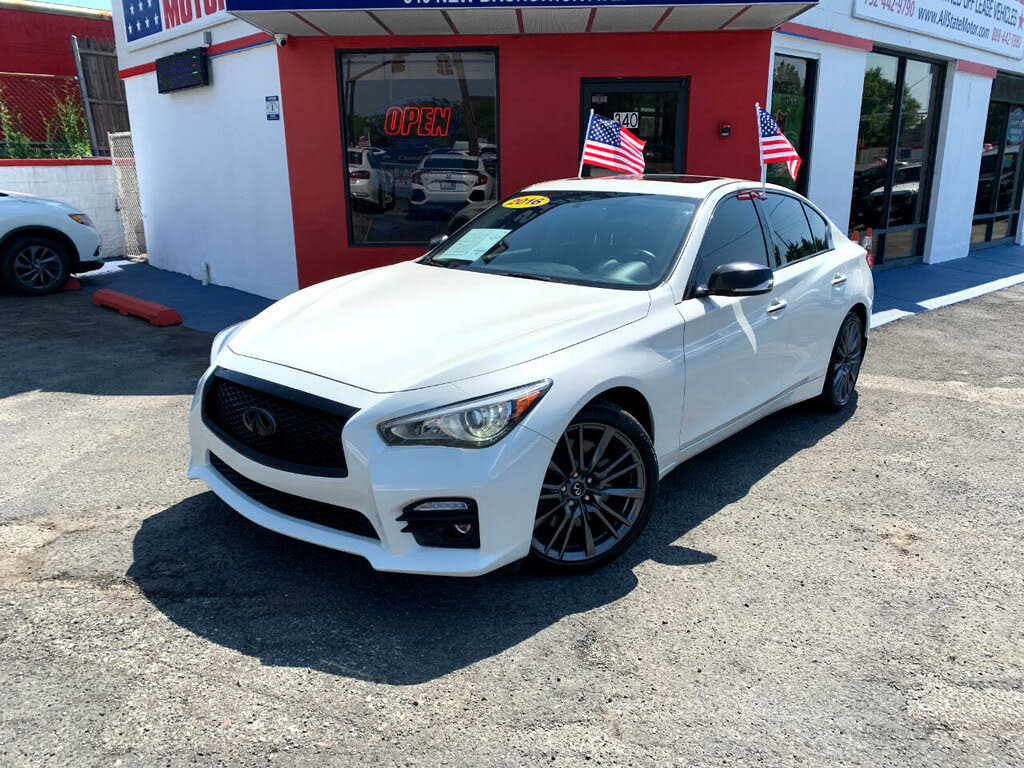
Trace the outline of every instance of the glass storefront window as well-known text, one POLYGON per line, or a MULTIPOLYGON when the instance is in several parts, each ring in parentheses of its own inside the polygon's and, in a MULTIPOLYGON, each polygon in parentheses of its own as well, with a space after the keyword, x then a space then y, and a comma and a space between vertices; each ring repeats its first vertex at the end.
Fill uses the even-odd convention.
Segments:
POLYGON ((873 51, 868 57, 864 81, 851 210, 850 230, 863 230, 869 227, 874 229, 876 262, 919 256, 922 250, 928 213, 928 199, 936 146, 936 127, 941 111, 940 98, 943 76, 942 65, 873 51))
POLYGON ((767 165, 766 178, 768 182, 778 184, 805 194, 809 169, 809 157, 814 90, 816 77, 816 61, 785 55, 777 54, 774 59, 773 80, 770 111, 774 119, 801 157, 801 165, 797 180, 792 180, 785 163, 775 163, 767 165))
POLYGON ((1011 239, 1015 236, 1021 204, 1023 163, 1020 156, 1024 133, 1024 79, 999 74, 993 84, 983 143, 971 236, 972 246, 1011 239))
POLYGON ((351 244, 356 245, 423 244, 485 209, 499 195, 498 124, 496 54, 492 51, 426 51, 340 53, 339 72, 342 96, 344 153, 351 244))

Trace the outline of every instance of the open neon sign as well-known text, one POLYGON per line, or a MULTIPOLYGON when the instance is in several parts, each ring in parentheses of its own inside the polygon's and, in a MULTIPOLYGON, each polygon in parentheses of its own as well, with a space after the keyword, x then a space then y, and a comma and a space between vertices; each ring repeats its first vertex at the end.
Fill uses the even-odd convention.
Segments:
POLYGON ((434 106, 424 107, 407 106, 403 107, 393 106, 388 108, 383 120, 383 130, 385 134, 394 137, 402 137, 415 136, 428 138, 448 136, 453 111, 451 107, 434 106))

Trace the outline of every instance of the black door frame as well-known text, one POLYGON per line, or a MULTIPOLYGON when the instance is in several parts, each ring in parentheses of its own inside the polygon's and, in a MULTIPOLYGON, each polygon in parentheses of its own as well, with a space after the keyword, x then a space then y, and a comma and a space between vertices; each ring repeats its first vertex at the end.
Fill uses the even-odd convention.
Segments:
MULTIPOLYGON (((818 81, 819 59, 782 52, 774 52, 772 62, 772 76, 774 80, 776 63, 779 57, 791 59, 797 59, 805 62, 806 72, 804 87, 806 91, 804 112, 800 132, 800 144, 799 151, 801 162, 795 182, 795 190, 806 197, 808 188, 811 152, 814 139, 813 132, 814 114, 816 106, 818 81)), ((775 94, 773 81, 772 100, 775 94)))
POLYGON ((580 118, 578 156, 582 156, 582 150, 592 102, 590 97, 596 92, 613 93, 653 92, 677 94, 676 117, 676 137, 673 161, 673 173, 686 174, 686 150, 688 127, 689 77, 683 78, 619 78, 581 79, 580 100, 580 118))
POLYGON ((910 55, 903 52, 875 46, 873 53, 897 58, 897 73, 894 91, 894 99, 883 205, 883 227, 877 228, 874 234, 877 242, 875 247, 876 269, 921 262, 923 249, 922 234, 928 228, 930 215, 930 200, 938 149, 938 135, 944 103, 946 77, 945 62, 924 56, 910 55), (930 112, 937 107, 936 118, 932 123, 927 139, 929 145, 927 161, 927 178, 920 181, 918 192, 922 207, 920 221, 914 224, 890 226, 892 196, 898 162, 897 156, 904 100, 904 88, 906 80, 906 68, 908 59, 936 66, 935 104, 929 106, 930 112), (903 231, 914 231, 914 252, 909 256, 886 261, 887 234, 903 231))
POLYGON ((994 99, 990 101, 989 110, 994 102, 1007 104, 1007 113, 1004 119, 995 172, 996 176, 989 195, 986 213, 973 215, 972 228, 983 221, 985 225, 985 240, 978 243, 970 243, 969 250, 975 250, 1011 242, 1016 238, 1016 223, 1009 235, 998 239, 992 238, 995 219, 1004 216, 1009 216, 1010 222, 1014 223, 1021 211, 1021 197, 1024 186, 1021 179, 1024 174, 1024 157, 1019 157, 1011 197, 1011 209, 1002 211, 997 210, 999 193, 1002 177, 1002 165, 1006 152, 1010 119, 1014 109, 1024 108, 1024 104, 994 99))

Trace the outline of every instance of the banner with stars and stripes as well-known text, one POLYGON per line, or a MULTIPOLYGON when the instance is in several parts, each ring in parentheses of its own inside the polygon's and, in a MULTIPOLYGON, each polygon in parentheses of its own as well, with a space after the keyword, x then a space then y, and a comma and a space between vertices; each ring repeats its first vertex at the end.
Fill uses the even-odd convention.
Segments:
POLYGON ((158 0, 122 0, 126 35, 126 39, 130 42, 152 35, 163 30, 163 26, 160 5, 158 0))
POLYGON ((126 39, 129 44, 135 43, 143 45, 169 38, 219 23, 230 18, 225 9, 225 0, 120 0, 126 39))

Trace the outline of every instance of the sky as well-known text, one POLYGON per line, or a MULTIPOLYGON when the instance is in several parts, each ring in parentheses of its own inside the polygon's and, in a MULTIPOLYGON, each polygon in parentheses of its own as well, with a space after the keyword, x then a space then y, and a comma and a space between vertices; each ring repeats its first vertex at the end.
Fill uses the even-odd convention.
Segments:
MULTIPOLYGON (((106 10, 111 10, 111 0, 60 0, 59 4, 88 8, 106 10)), ((49 0, 39 0, 46 3, 49 0)))

